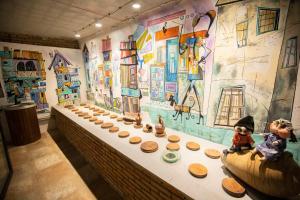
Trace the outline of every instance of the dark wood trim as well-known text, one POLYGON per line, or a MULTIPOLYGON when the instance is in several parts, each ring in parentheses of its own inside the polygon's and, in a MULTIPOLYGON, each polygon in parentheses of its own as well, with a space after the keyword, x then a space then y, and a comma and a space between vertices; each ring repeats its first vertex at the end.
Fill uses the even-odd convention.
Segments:
POLYGON ((55 38, 47 37, 37 36, 22 34, 9 33, 5 32, 0 32, 0 41, 3 42, 17 43, 44 46, 58 47, 65 48, 80 49, 79 43, 77 40, 68 38, 55 38))

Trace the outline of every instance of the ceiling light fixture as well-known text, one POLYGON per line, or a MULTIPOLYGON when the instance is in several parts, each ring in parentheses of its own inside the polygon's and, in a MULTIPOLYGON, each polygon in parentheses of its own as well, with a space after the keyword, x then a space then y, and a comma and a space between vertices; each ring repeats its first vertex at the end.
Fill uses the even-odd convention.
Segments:
POLYGON ((138 3, 135 3, 131 6, 135 9, 138 9, 142 6, 138 3))
POLYGON ((76 33, 75 36, 76 38, 80 38, 82 36, 78 33, 76 33))
POLYGON ((95 27, 98 28, 102 27, 102 25, 98 19, 95 23, 95 27))

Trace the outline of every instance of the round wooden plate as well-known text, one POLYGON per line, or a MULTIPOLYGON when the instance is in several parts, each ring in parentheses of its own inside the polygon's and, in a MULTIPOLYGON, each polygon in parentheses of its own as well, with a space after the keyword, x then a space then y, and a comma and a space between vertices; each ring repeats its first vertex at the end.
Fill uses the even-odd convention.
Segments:
POLYGON ((94 122, 98 119, 95 117, 93 117, 89 119, 90 122, 94 122))
POLYGON ((130 134, 128 131, 120 131, 118 134, 119 137, 122 138, 128 137, 130 134))
POLYGON ((79 114, 83 112, 81 111, 76 111, 75 114, 79 114))
POLYGON ((208 172, 206 167, 203 165, 198 163, 194 163, 188 166, 190 167, 188 169, 190 173, 194 176, 198 178, 203 178, 207 176, 207 172, 208 172))
POLYGON ((90 115, 86 115, 82 118, 86 119, 90 119, 92 117, 90 115))
POLYGON ((166 147, 168 150, 173 151, 178 151, 180 149, 180 145, 177 143, 168 143, 166 147))
POLYGON ((142 141, 141 137, 137 136, 133 136, 135 137, 131 137, 129 140, 129 143, 133 144, 137 144, 141 142, 142 141))
POLYGON ((100 109, 99 109, 98 113, 101 113, 99 114, 106 112, 104 110, 100 109))
POLYGON ((99 116, 101 114, 99 113, 93 113, 93 116, 99 116))
POLYGON ((114 126, 110 128, 109 127, 109 132, 114 133, 114 132, 118 132, 119 131, 119 127, 114 126))
POLYGON ((174 143, 179 142, 180 141, 180 137, 176 135, 171 135, 168 137, 168 141, 174 143))
POLYGON ((230 195, 236 197, 240 197, 244 196, 246 191, 244 187, 238 183, 235 179, 231 178, 224 178, 222 181, 222 186, 225 191, 230 195))
POLYGON ((158 144, 156 142, 152 141, 145 141, 147 142, 143 142, 140 147, 142 151, 146 153, 150 153, 154 152, 158 150, 158 144))
POLYGON ((114 114, 113 114, 109 116, 111 117, 109 118, 114 119, 118 117, 118 116, 114 114))
POLYGON ((125 121, 124 122, 125 125, 129 125, 133 124, 133 122, 125 121))
POLYGON ((80 110, 77 108, 72 108, 74 109, 70 110, 74 112, 80 110))
POLYGON ((189 150, 196 151, 200 149, 200 145, 198 143, 194 142, 188 142, 187 141, 186 146, 189 150))
POLYGON ((110 113, 109 112, 105 112, 101 115, 106 116, 110 115, 110 113))
POLYGON ((94 123, 97 125, 99 125, 103 123, 103 120, 96 120, 94 123))
POLYGON ((217 159, 220 158, 221 155, 219 151, 215 149, 206 149, 205 151, 205 155, 213 159, 217 159))
POLYGON ((89 110, 94 110, 95 108, 96 107, 93 106, 89 107, 89 110))
POLYGON ((113 127, 113 123, 109 122, 105 123, 104 122, 101 126, 101 128, 104 128, 105 129, 113 127))
POLYGON ((118 117, 120 118, 117 118, 118 123, 119 122, 123 121, 123 117, 118 117))

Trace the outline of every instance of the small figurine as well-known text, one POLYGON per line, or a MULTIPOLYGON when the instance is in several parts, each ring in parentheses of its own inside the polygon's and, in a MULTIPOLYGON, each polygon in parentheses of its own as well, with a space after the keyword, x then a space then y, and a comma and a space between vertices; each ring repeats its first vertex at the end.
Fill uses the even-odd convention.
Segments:
POLYGON ((232 144, 233 143, 230 149, 228 151, 227 149, 223 151, 225 155, 228 153, 239 152, 243 149, 241 148, 251 149, 253 144, 254 144, 254 141, 251 136, 254 130, 254 124, 253 117, 251 116, 247 116, 245 117, 240 119, 234 126, 234 136, 232 140, 232 144))
POLYGON ((152 127, 150 124, 146 124, 146 125, 143 129, 143 131, 147 133, 151 133, 153 128, 152 127))
POLYGON ((271 160, 275 161, 276 160, 281 156, 285 149, 287 145, 286 143, 286 139, 290 137, 290 141, 293 142, 297 142, 297 140, 293 132, 293 130, 292 123, 287 120, 283 119, 279 119, 274 121, 270 124, 270 133, 261 134, 265 137, 265 141, 261 144, 257 145, 253 152, 252 151, 253 155, 257 154, 259 151, 262 155, 263 156, 259 159, 263 161, 266 160, 271 160))
POLYGON ((135 123, 134 128, 142 128, 143 126, 141 123, 142 119, 140 115, 140 113, 138 113, 136 118, 135 119, 136 125, 135 123))
POLYGON ((159 137, 163 137, 165 134, 165 127, 164 122, 161 116, 159 114, 158 122, 159 123, 155 125, 156 132, 156 136, 159 137))

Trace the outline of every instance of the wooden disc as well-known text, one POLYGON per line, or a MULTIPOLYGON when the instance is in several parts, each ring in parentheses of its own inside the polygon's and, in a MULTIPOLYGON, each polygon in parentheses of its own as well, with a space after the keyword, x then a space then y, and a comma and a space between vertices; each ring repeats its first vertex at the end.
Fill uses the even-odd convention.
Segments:
POLYGON ((171 135, 168 137, 168 141, 174 143, 179 142, 180 141, 180 137, 176 135, 171 135))
POLYGON ((235 179, 231 178, 224 178, 222 181, 222 186, 225 191, 229 194, 235 197, 240 197, 244 196, 244 195, 246 191, 244 187, 238 183, 235 179))
POLYGON ((94 111, 97 112, 101 109, 98 108, 95 108, 94 111))
POLYGON ((134 128, 138 129, 143 127, 143 125, 142 124, 138 125, 137 126, 135 123, 134 128))
POLYGON ((206 167, 203 165, 198 163, 194 163, 188 166, 190 167, 188 169, 190 173, 194 176, 198 178, 203 178, 207 176, 207 172, 208 172, 206 167))
POLYGON ((81 111, 76 111, 75 114, 79 114, 83 112, 81 111))
POLYGON ((101 115, 106 116, 110 115, 110 113, 109 112, 105 112, 101 115))
POLYGON ((85 106, 87 104, 85 103, 80 103, 80 106, 85 106))
POLYGON ((133 144, 137 144, 141 142, 142 141, 141 137, 137 136, 133 136, 135 137, 131 137, 129 140, 129 143, 133 144))
POLYGON ((113 119, 117 118, 117 115, 113 114, 109 116, 111 117, 109 118, 113 119))
POLYGON ((200 145, 198 143, 194 142, 188 142, 187 141, 186 146, 189 150, 196 151, 200 149, 200 145))
POLYGON ((86 115, 82 118, 86 119, 90 119, 92 117, 90 115, 86 115))
POLYGON ((94 122, 98 119, 95 117, 93 117, 89 119, 90 122, 94 122))
POLYGON ((94 110, 96 108, 94 106, 90 106, 89 109, 90 110, 94 110))
POLYGON ((98 113, 101 113, 99 114, 106 112, 104 110, 100 109, 99 109, 98 113))
POLYGON ((166 147, 168 150, 173 151, 178 151, 180 149, 180 145, 177 143, 168 143, 166 147))
POLYGON ((119 122, 123 121, 123 117, 118 117, 120 118, 117 118, 118 123, 119 122))
POLYGON ((93 116, 99 116, 101 114, 99 113, 93 113, 93 116))
POLYGON ((74 109, 70 110, 74 112, 80 110, 77 108, 72 108, 74 109))
POLYGON ((120 131, 118 134, 119 137, 124 138, 129 136, 131 134, 127 131, 120 131))
POLYGON ((119 131, 119 127, 114 126, 110 128, 109 127, 109 132, 113 133, 119 131))
POLYGON ((221 155, 219 151, 215 149, 206 149, 205 151, 205 155, 213 159, 217 159, 220 158, 221 155))
POLYGON ((84 108, 89 108, 90 106, 89 105, 85 105, 84 108))
POLYGON ((113 127, 113 123, 107 122, 108 123, 103 123, 101 126, 101 128, 107 129, 108 128, 113 127))
POLYGON ((94 123, 97 125, 104 123, 103 122, 103 120, 96 120, 94 123))
POLYGON ((150 153, 154 152, 158 150, 158 144, 156 142, 152 141, 145 141, 147 142, 143 142, 140 147, 142 151, 146 153, 150 153))
POLYGON ((133 122, 125 121, 124 122, 125 125, 129 125, 133 124, 133 122))

